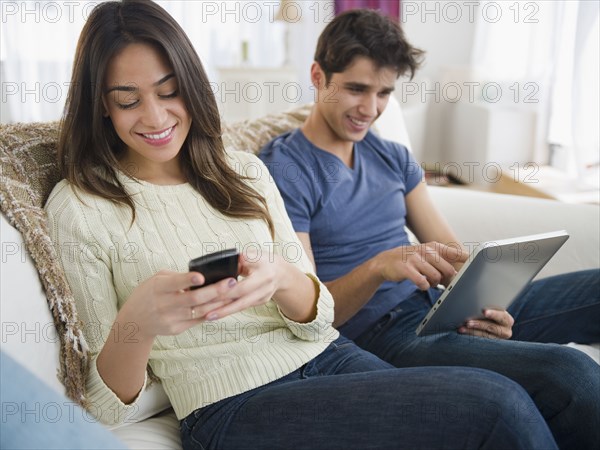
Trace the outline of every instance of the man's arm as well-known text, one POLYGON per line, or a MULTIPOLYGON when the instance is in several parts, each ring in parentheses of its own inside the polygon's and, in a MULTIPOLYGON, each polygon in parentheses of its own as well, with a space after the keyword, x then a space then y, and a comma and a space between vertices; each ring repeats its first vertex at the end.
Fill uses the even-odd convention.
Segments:
MULTIPOLYGON (((459 258, 462 252, 455 248, 436 243, 429 243, 413 246, 399 247, 385 251, 357 266, 347 274, 334 280, 324 283, 331 293, 335 301, 335 316, 333 324, 335 328, 343 324, 357 313, 371 298, 385 280, 396 281, 411 279, 419 288, 424 290, 437 285, 443 280, 449 280, 456 272, 450 263, 445 258, 459 258)), ((304 232, 298 232, 298 237, 311 261, 315 265, 309 234, 304 232)))
MULTIPOLYGON (((335 280, 324 283, 331 293, 335 302, 333 327, 338 327, 347 321, 363 307, 374 294, 382 282, 385 281, 379 274, 376 266, 375 257, 356 267, 349 273, 335 280)), ((315 263, 309 234, 305 232, 298 232, 297 235, 314 267, 315 263)))
MULTIPOLYGON (((425 183, 419 183, 405 198, 407 213, 406 219, 408 226, 413 232, 419 241, 424 242, 434 241, 462 250, 461 256, 452 263, 455 269, 459 270, 468 257, 468 253, 461 244, 448 223, 432 201, 425 183)), ((483 337, 509 339, 512 335, 513 317, 505 310, 486 309, 484 313, 484 319, 472 320, 460 327, 458 331, 463 334, 470 334, 483 337)))
MULTIPOLYGON (((429 194, 427 186, 424 182, 421 182, 405 197, 407 226, 415 235, 420 242, 437 242, 460 249, 465 250, 447 221, 435 205, 429 194)), ((458 270, 466 258, 460 262, 453 263, 456 269, 458 270)))

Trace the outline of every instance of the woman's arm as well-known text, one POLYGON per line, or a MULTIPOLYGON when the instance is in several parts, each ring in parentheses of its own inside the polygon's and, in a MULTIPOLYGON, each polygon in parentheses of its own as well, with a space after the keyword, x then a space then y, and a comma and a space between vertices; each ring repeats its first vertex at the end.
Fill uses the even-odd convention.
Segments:
POLYGON ((275 301, 284 319, 294 334, 303 339, 313 339, 317 334, 330 329, 333 321, 333 300, 327 288, 317 279, 314 269, 294 231, 280 194, 266 167, 256 156, 247 153, 233 152, 231 156, 239 159, 240 165, 259 169, 250 183, 265 199, 274 224, 275 232, 271 245, 262 252, 259 259, 253 252, 242 256, 240 273, 246 277, 228 294, 236 298, 235 302, 220 309, 207 316, 209 320, 217 319, 252 306, 265 303, 271 299, 275 301))
POLYGON ((202 284, 204 280, 201 274, 193 272, 189 273, 181 273, 166 271, 161 271, 138 286, 118 313, 110 333, 103 346, 97 360, 98 372, 104 381, 123 403, 130 403, 135 399, 144 384, 146 368, 154 339, 157 335, 176 335, 205 320, 205 316, 214 309, 229 304, 232 300, 225 295, 231 288, 231 278, 199 289, 189 290, 191 286, 202 284))
POLYGON ((133 412, 135 401, 145 385, 148 360, 155 336, 165 334, 177 334, 203 320, 209 311, 230 302, 220 294, 230 288, 226 281, 192 291, 188 290, 189 286, 201 284, 203 280, 202 274, 190 273, 160 272, 139 284, 133 291, 120 309, 112 270, 114 262, 110 253, 111 243, 109 233, 102 227, 88 226, 97 222, 97 214, 110 214, 112 211, 101 211, 88 207, 97 203, 89 196, 85 197, 86 204, 82 203, 66 182, 61 182, 50 196, 46 209, 50 233, 75 300, 78 316, 82 323, 90 360, 89 372, 86 381, 88 400, 92 404, 94 413, 103 423, 114 424, 121 422, 133 412), (192 321, 192 306, 195 313, 192 321))

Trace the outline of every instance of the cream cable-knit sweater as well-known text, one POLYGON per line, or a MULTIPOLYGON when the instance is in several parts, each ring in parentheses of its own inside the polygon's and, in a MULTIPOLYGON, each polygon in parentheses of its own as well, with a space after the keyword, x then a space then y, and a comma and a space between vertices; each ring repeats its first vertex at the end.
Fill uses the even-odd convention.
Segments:
MULTIPOLYGON (((80 192, 81 202, 68 182, 63 180, 53 190, 46 205, 52 238, 57 246, 66 275, 74 295, 92 360, 87 381, 88 397, 92 405, 91 412, 107 425, 123 422, 136 406, 123 404, 103 381, 97 371, 96 360, 120 308, 138 284, 163 269, 185 272, 190 259, 216 250, 234 247, 244 251, 250 248, 277 253, 306 273, 314 273, 288 218, 280 195, 262 162, 251 153, 231 152, 230 161, 236 172, 251 176, 250 184, 265 197, 274 222, 276 234, 273 240, 265 223, 259 220, 231 219, 214 210, 190 185, 160 186, 119 176, 136 203, 136 220, 130 229, 131 211, 104 199, 80 192)), ((321 283, 316 317, 311 323, 301 324, 285 318, 274 302, 251 308, 223 319, 198 325, 176 336, 160 336, 156 338, 150 356, 150 366, 160 379, 179 419, 184 418, 196 409, 273 381, 295 370, 319 354, 339 335, 331 326, 333 318, 333 300, 327 289, 321 283)), ((130 332, 117 338, 135 340, 136 324, 124 325, 130 332)), ((144 394, 143 388, 136 401, 144 394)))

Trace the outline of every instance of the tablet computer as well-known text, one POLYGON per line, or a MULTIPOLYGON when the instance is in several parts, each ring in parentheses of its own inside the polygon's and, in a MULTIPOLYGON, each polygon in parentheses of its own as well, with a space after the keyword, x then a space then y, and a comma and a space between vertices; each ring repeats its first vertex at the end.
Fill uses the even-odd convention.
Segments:
POLYGON ((567 232, 565 230, 483 243, 475 248, 466 262, 444 291, 417 328, 416 334, 420 336, 455 330, 471 318, 483 318, 482 311, 487 308, 505 309, 518 296, 565 242, 569 236, 567 232))

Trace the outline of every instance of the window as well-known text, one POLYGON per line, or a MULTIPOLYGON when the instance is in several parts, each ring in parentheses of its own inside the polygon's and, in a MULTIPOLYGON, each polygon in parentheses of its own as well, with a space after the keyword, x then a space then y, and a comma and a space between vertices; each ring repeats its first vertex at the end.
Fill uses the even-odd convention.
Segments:
MULTIPOLYGON (((3 1, 0 37, 2 48, 0 59, 2 67, 2 122, 58 120, 61 115, 67 93, 72 61, 78 36, 89 14, 98 1, 3 1)), ((265 67, 280 66, 284 59, 284 24, 275 20, 279 4, 279 0, 237 1, 158 1, 179 23, 189 36, 201 59, 210 79, 216 81, 216 67, 238 65, 243 59, 243 48, 247 49, 247 64, 265 67)))

